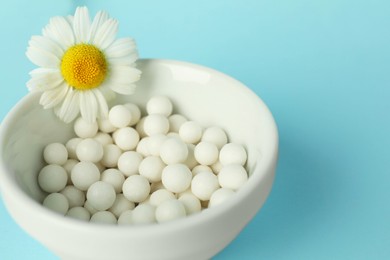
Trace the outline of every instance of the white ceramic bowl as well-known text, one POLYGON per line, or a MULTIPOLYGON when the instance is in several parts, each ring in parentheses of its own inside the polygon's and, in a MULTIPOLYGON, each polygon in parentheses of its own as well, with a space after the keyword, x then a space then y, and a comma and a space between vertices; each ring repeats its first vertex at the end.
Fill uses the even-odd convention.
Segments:
POLYGON ((249 180, 230 201, 219 206, 182 219, 166 223, 141 226, 120 226, 86 223, 61 216, 40 205, 44 195, 37 185, 37 173, 43 164, 42 157, 43 146, 51 142, 64 142, 73 135, 72 124, 66 125, 57 119, 50 110, 43 110, 38 103, 39 94, 33 93, 26 96, 12 109, 1 124, 0 133, 0 188, 4 202, 9 212, 16 222, 32 236, 63 259, 108 260, 125 259, 194 260, 211 258, 231 242, 262 206, 271 189, 277 160, 278 142, 277 130, 273 117, 264 103, 251 91, 241 83, 232 78, 214 70, 200 66, 182 62, 165 60, 142 60, 137 63, 143 74, 135 95, 128 97, 118 97, 115 102, 120 103, 128 100, 144 107, 146 100, 153 95, 166 95, 173 101, 175 110, 200 123, 204 126, 217 125, 226 130, 231 141, 243 144, 248 152, 247 166, 250 176, 249 180))

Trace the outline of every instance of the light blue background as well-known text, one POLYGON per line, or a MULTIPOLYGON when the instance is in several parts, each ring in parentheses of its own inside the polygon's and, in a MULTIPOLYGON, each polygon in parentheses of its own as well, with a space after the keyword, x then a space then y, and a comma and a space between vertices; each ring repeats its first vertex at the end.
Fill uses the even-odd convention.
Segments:
MULTIPOLYGON (((390 1, 386 0, 314 0, 190 1, 96 1, 78 1, 77 3, 89 5, 93 13, 103 8, 120 21, 120 36, 131 35, 137 40, 141 58, 162 58, 183 60, 208 66, 226 73, 245 83, 265 101, 273 112, 280 131, 280 157, 274 188, 263 209, 232 243, 214 259, 390 259, 390 24, 390 1)), ((34 68, 24 55, 30 35, 38 34, 51 16, 73 13, 77 1, 25 0, 20 1, 2 1, 0 10, 0 120, 4 117, 14 104, 28 92, 25 86, 29 71, 34 68)), ((11 219, 1 201, 0 208, 0 259, 57 259, 54 255, 23 232, 11 219)))

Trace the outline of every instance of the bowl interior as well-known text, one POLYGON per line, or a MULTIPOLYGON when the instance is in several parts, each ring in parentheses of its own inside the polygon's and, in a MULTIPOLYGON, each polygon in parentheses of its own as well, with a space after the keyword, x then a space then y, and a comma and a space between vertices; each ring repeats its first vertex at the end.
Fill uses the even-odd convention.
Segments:
MULTIPOLYGON (((263 102, 252 92, 241 83, 221 73, 203 67, 182 62, 159 60, 140 60, 137 65, 143 73, 135 94, 131 96, 118 96, 110 105, 119 103, 132 102, 144 108, 147 100, 154 95, 164 95, 169 97, 174 105, 174 112, 183 114, 189 119, 200 123, 203 127, 214 126, 222 127, 227 132, 230 142, 236 142, 244 145, 248 153, 247 168, 250 174, 255 172, 260 175, 265 173, 255 170, 258 164, 269 164, 275 155, 277 147, 277 133, 275 124, 271 114, 263 102)), ((44 110, 38 105, 40 93, 31 93, 22 100, 10 113, 2 123, 1 148, 1 159, 7 171, 1 174, 7 174, 10 179, 15 180, 25 193, 37 201, 42 201, 45 195, 37 185, 37 175, 43 164, 42 153, 44 146, 52 142, 65 142, 74 135, 72 124, 64 124, 54 116, 51 110, 44 110)))

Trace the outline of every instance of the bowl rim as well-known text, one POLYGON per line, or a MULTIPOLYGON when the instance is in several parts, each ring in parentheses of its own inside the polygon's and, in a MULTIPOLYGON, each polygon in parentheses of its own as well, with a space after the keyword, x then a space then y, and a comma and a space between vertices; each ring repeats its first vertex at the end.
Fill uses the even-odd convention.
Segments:
MULTIPOLYGON (((86 223, 77 219, 67 218, 50 210, 45 208, 28 195, 20 188, 15 179, 7 171, 3 156, 0 156, 0 193, 4 197, 5 193, 12 194, 12 200, 16 200, 25 205, 26 209, 29 208, 29 212, 34 212, 35 216, 42 219, 42 221, 60 226, 66 226, 67 229, 89 232, 113 232, 117 235, 130 233, 141 234, 146 235, 157 232, 174 232, 174 230, 182 229, 206 222, 211 218, 217 218, 226 213, 233 208, 245 198, 267 175, 257 173, 269 171, 272 165, 276 165, 278 154, 278 130, 274 119, 270 111, 264 102, 250 89, 245 85, 236 79, 228 75, 214 69, 200 65, 183 61, 163 59, 140 59, 139 62, 146 63, 162 63, 171 64, 194 68, 226 79, 239 86, 246 95, 259 105, 263 107, 268 115, 269 127, 273 129, 273 145, 268 152, 272 155, 266 158, 269 159, 257 166, 245 185, 238 190, 229 203, 224 203, 214 208, 203 210, 200 213, 191 215, 177 220, 163 223, 142 225, 106 225, 99 223, 86 223)), ((17 118, 17 113, 25 107, 31 106, 32 102, 38 100, 39 93, 31 92, 18 101, 14 106, 7 114, 0 125, 0 154, 3 154, 5 141, 5 137, 8 131, 7 125, 11 125, 17 118)))

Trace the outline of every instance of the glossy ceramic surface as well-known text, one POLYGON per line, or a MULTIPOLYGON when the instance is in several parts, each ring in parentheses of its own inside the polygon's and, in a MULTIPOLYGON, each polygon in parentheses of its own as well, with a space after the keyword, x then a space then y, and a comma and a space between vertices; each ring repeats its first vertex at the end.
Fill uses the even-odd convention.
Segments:
POLYGON ((143 226, 114 226, 85 223, 58 215, 46 209, 40 205, 44 195, 37 186, 36 179, 37 173, 43 164, 41 155, 43 147, 53 141, 63 142, 73 135, 72 127, 61 122, 48 110, 43 110, 38 103, 39 97, 37 93, 27 95, 10 112, 2 123, 0 130, 0 187, 3 199, 8 210, 16 222, 31 235, 63 259, 119 259, 158 259, 162 260, 199 259, 209 259, 231 242, 262 206, 270 191, 273 182, 278 148, 278 139, 277 130, 273 117, 266 106, 252 91, 236 80, 219 72, 200 66, 182 62, 165 60, 141 60, 138 65, 143 72, 142 78, 134 95, 130 97, 117 97, 114 103, 130 101, 142 106, 148 98, 154 95, 165 95, 172 99, 175 111, 184 114, 190 119, 199 122, 205 127, 215 125, 222 127, 227 131, 231 141, 244 144, 249 155, 247 165, 250 175, 249 180, 229 202, 217 207, 189 217, 168 223, 143 226))

